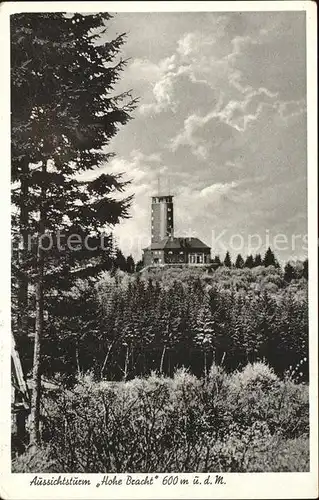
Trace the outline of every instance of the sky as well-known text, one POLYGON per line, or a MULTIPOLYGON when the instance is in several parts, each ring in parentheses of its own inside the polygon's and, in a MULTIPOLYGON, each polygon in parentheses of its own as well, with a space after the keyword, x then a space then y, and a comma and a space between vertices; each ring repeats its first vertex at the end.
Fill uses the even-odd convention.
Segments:
POLYGON ((115 231, 119 245, 126 255, 132 253, 136 259, 141 258, 141 250, 150 243, 150 218, 151 196, 157 193, 159 176, 161 194, 174 194, 175 232, 177 236, 196 236, 212 247, 212 253, 223 257, 228 249, 232 255, 263 252, 270 244, 281 261, 304 257, 307 252, 306 234, 307 230, 306 79, 306 36, 304 12, 220 13, 119 13, 110 21, 106 39, 125 32, 128 38, 121 55, 130 59, 115 91, 131 90, 139 101, 133 120, 123 127, 109 145, 116 155, 102 170, 106 172, 125 173, 124 178, 132 181, 126 193, 135 195, 130 218, 119 225, 115 231))

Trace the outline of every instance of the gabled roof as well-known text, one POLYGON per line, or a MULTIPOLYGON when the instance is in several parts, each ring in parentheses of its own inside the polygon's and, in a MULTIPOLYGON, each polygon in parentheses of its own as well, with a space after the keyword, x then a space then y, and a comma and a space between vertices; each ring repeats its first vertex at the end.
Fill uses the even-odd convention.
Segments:
POLYGON ((180 237, 166 237, 159 242, 155 242, 151 243, 152 244, 143 250, 154 250, 175 249, 192 249, 197 250, 210 249, 210 247, 197 238, 191 237, 186 238, 180 237))

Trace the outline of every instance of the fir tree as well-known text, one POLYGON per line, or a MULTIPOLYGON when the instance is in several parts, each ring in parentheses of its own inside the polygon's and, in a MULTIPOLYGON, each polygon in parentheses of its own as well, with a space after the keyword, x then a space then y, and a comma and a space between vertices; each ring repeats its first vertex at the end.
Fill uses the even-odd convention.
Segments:
POLYGON ((227 251, 226 254, 224 261, 224 266, 228 267, 229 269, 232 265, 232 264, 229 251, 227 251))
POLYGON ((254 267, 254 259, 252 255, 248 255, 245 262, 244 267, 250 268, 250 269, 254 267))
POLYGON ((131 274, 135 272, 135 263, 133 258, 132 255, 129 255, 126 260, 126 266, 127 272, 131 274))
POLYGON ((222 266, 222 265, 219 255, 216 255, 211 261, 213 265, 214 268, 216 269, 221 266, 222 266))
POLYGON ((125 185, 119 176, 104 174, 91 181, 80 181, 78 174, 106 163, 113 153, 102 151, 116 133, 120 125, 126 124, 135 105, 128 93, 113 96, 113 88, 125 66, 125 62, 116 60, 124 41, 124 34, 115 39, 101 44, 96 43, 111 16, 105 13, 101 14, 65 16, 61 13, 43 13, 39 14, 18 14, 11 16, 11 54, 12 180, 15 184, 12 194, 12 201, 15 206, 13 226, 18 227, 24 245, 20 262, 16 263, 15 275, 21 282, 20 308, 27 307, 28 281, 34 279, 36 311, 30 441, 35 445, 39 438, 39 418, 41 375, 41 341, 45 326, 43 314, 46 291, 64 274, 65 278, 72 277, 71 269, 80 270, 84 267, 77 260, 90 260, 95 256, 99 262, 93 261, 88 272, 92 272, 104 257, 100 252, 89 251, 71 252, 69 247, 61 252, 56 249, 45 253, 40 243, 43 236, 61 231, 88 236, 93 234, 98 238, 104 225, 111 227, 128 214, 129 198, 118 200, 114 198, 114 193, 124 191, 125 185), (34 244, 29 253, 26 244, 28 233, 34 237, 34 244))
POLYGON ((288 283, 292 281, 292 280, 296 278, 296 272, 294 267, 289 262, 285 265, 284 270, 284 280, 288 283))
POLYGON ((266 252, 263 260, 263 264, 265 267, 272 266, 277 267, 279 266, 274 254, 270 247, 269 247, 266 252))
POLYGON ((143 270, 144 265, 142 260, 139 260, 136 264, 136 272, 139 272, 142 268, 143 270))
POLYGON ((262 259, 260 254, 259 253, 257 254, 256 255, 254 259, 254 267, 257 267, 262 265, 262 259))
POLYGON ((114 261, 114 267, 115 269, 119 269, 125 272, 128 270, 127 267, 127 261, 121 250, 117 249, 116 254, 114 261))
POLYGON ((241 255, 239 253, 238 255, 235 262, 235 267, 238 268, 243 268, 244 266, 244 261, 241 255))
POLYGON ((203 350, 204 358, 204 376, 206 379, 208 370, 207 361, 207 353, 210 351, 215 350, 214 338, 215 336, 215 322, 212 315, 211 310, 210 298, 206 296, 197 316, 196 335, 194 340, 197 345, 203 350))

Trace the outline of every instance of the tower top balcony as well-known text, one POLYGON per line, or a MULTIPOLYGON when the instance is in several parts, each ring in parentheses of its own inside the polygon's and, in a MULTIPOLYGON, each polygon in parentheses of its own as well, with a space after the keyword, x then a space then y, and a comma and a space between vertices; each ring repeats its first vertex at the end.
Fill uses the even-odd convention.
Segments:
POLYGON ((153 195, 152 198, 152 203, 173 203, 173 195, 169 194, 170 195, 153 195))

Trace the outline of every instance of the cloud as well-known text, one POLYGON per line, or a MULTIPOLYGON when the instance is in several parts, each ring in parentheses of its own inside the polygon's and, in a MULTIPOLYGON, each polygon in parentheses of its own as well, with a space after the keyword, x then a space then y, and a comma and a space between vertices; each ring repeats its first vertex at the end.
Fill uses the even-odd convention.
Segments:
POLYGON ((305 98, 298 100, 284 101, 280 101, 276 103, 278 107, 279 114, 285 124, 286 125, 290 125, 293 120, 297 119, 301 115, 306 114, 306 102, 305 98))
POLYGON ((168 109, 171 109, 172 111, 176 110, 176 104, 173 98, 174 88, 174 73, 168 73, 164 75, 159 81, 154 84, 153 91, 154 97, 156 102, 154 103, 141 105, 140 110, 141 114, 147 114, 151 112, 159 113, 168 109))
POLYGON ((175 59, 175 55, 164 58, 157 64, 147 59, 135 58, 131 63, 128 68, 129 73, 133 76, 134 75, 146 80, 151 83, 157 80, 164 74, 174 69, 175 65, 174 64, 175 59))
MULTIPOLYGON (((171 71, 175 67, 172 63, 170 70, 162 72, 158 81, 154 82, 152 90, 153 98, 153 102, 145 103, 140 106, 139 110, 142 115, 146 115, 150 113, 156 113, 156 114, 167 111, 176 112, 178 105, 176 98, 176 87, 179 77, 186 73, 186 69, 182 66, 175 71, 171 71)), ((174 59, 176 55, 173 55, 170 59, 174 59)))
MULTIPOLYGON (((217 102, 216 107, 209 116, 218 116, 222 120, 240 130, 244 130, 249 122, 256 119, 254 112, 246 113, 246 109, 255 100, 256 96, 262 96, 265 101, 275 98, 279 95, 263 86, 257 88, 242 84, 243 77, 242 72, 236 65, 237 58, 248 45, 259 43, 255 39, 249 36, 237 36, 230 40, 224 41, 225 25, 220 24, 214 35, 202 34, 198 32, 189 32, 178 40, 175 53, 159 62, 156 68, 149 62, 150 72, 155 79, 152 79, 152 100, 145 99, 138 110, 144 115, 152 113, 158 114, 169 111, 176 114, 183 98, 180 86, 181 82, 188 80, 188 94, 195 97, 194 105, 196 106, 196 85, 203 84, 210 87, 217 102), (225 51, 221 53, 216 47, 216 40, 225 42, 220 45, 225 46, 225 51), (237 120, 232 120, 232 115, 236 110, 237 120), (223 109, 219 109, 221 100, 223 101, 223 109)), ((193 152, 200 157, 207 157, 203 143, 193 152)), ((256 111, 261 112, 257 102, 256 111)), ((147 66, 144 60, 143 67, 147 66)))
POLYGON ((196 32, 192 32, 185 34, 182 38, 178 40, 177 47, 177 52, 183 57, 188 57, 197 52, 204 49, 211 48, 216 42, 216 38, 210 35, 208 36, 198 31, 196 32))
POLYGON ((183 128, 176 136, 171 139, 169 147, 174 152, 181 146, 189 146, 194 155, 205 160, 209 157, 209 153, 213 148, 216 153, 216 147, 232 133, 220 124, 225 124, 239 132, 245 132, 247 128, 252 122, 257 121, 266 106, 270 101, 270 106, 276 107, 276 103, 272 104, 272 100, 278 94, 273 94, 265 89, 261 88, 248 93, 241 101, 230 100, 226 105, 223 105, 223 93, 220 94, 220 98, 213 110, 207 114, 203 116, 192 114, 185 119, 183 128), (213 123, 215 123, 215 130, 214 141, 210 136, 208 140, 200 136, 200 131, 213 123), (216 133, 218 129, 221 134, 218 142, 216 133))
POLYGON ((209 197, 211 199, 215 199, 225 195, 228 193, 233 189, 238 186, 238 183, 234 182, 228 183, 219 183, 213 184, 204 188, 200 191, 199 196, 203 198, 209 197))
POLYGON ((132 213, 133 217, 118 229, 123 235, 142 233, 149 239, 150 194, 157 189, 157 175, 162 171, 162 179, 171 178, 171 189, 175 196, 176 229, 180 231, 191 229, 209 244, 211 229, 245 233, 263 231, 270 228, 289 232, 306 230, 305 217, 294 218, 295 214, 306 213, 306 121, 305 20, 302 12, 248 12, 240 13, 157 14, 123 16, 128 24, 120 27, 124 31, 138 25, 131 44, 128 36, 128 56, 132 58, 121 84, 123 88, 133 88, 136 95, 140 97, 140 105, 134 119, 122 129, 110 146, 120 155, 118 161, 108 166, 127 172, 132 181, 131 192, 136 192, 132 213), (153 33, 166 33, 162 44, 155 40, 153 33))

